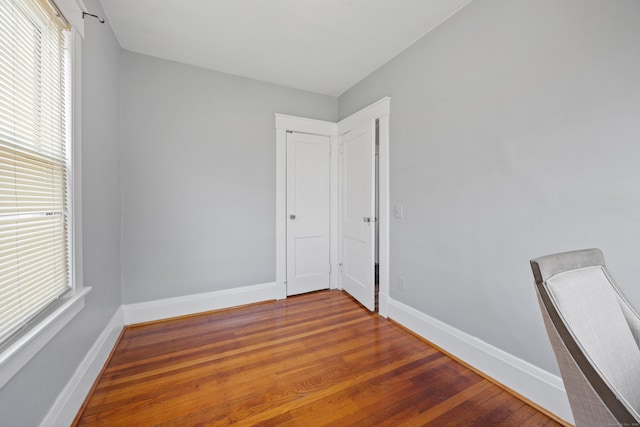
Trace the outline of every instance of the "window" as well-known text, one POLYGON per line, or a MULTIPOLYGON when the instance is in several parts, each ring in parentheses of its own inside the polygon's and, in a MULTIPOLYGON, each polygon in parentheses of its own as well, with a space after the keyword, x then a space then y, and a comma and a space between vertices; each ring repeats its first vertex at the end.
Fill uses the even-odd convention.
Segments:
POLYGON ((53 302, 72 289, 71 258, 71 186, 71 33, 68 25, 54 5, 46 0, 0 0, 0 342, 4 342, 27 324, 53 302))

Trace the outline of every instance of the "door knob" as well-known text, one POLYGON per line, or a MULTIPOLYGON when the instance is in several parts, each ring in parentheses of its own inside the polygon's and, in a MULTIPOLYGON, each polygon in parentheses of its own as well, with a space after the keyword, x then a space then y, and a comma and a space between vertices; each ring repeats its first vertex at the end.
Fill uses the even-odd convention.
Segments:
POLYGON ((294 220, 296 219, 296 215, 294 214, 290 214, 289 217, 290 220, 294 220))
POLYGON ((366 223, 376 222, 377 220, 377 218, 373 217, 374 218, 370 217, 364 217, 363 220, 366 223))

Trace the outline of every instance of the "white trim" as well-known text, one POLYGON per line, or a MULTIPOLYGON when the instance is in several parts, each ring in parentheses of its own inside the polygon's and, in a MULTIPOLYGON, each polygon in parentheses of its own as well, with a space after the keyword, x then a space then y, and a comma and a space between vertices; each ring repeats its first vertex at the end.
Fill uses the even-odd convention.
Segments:
POLYGON ((71 222, 72 226, 71 233, 71 276, 74 289, 78 292, 83 289, 84 284, 83 277, 83 234, 82 211, 82 128, 81 124, 82 114, 82 78, 81 70, 82 38, 77 31, 73 30, 71 43, 73 51, 72 58, 72 138, 71 168, 72 176, 70 184, 71 196, 71 222))
MULTIPOLYGON (((275 283, 261 284, 201 294, 191 295, 120 306, 88 352, 63 390, 59 395, 46 416, 41 423, 40 427, 70 425, 73 421, 116 344, 123 327, 127 325, 198 313, 276 299, 278 289, 275 283)), ((91 288, 84 288, 86 293, 91 288)))
POLYGON ((124 315, 124 323, 128 325, 170 318, 237 306, 259 302, 278 299, 279 289, 275 282, 261 284, 191 295, 170 298, 146 302, 123 305, 124 315))
MULTIPOLYGON (((277 128, 276 131, 276 251, 275 255, 276 261, 276 283, 278 290, 278 299, 284 299, 287 297, 286 282, 286 135, 287 131, 286 128, 277 128)), ((278 121, 278 116, 276 116, 276 124, 278 121)))
POLYGON ((120 306, 99 336, 82 361, 65 387, 56 400, 46 416, 41 423, 40 427, 71 425, 97 378, 116 344, 124 325, 124 312, 122 306, 120 306))
POLYGON ((88 287, 82 289, 62 303, 59 307, 24 333, 14 342, 6 348, 0 353, 0 389, 23 367, 67 324, 77 315, 84 306, 84 297, 92 289, 88 287))
MULTIPOLYGON (((60 394, 40 426, 70 425, 77 413, 115 345, 123 325, 146 322, 275 299, 279 291, 276 282, 245 287, 120 306, 85 357, 64 389, 60 394)), ((573 423, 573 419, 562 381, 559 377, 550 373, 448 325, 398 301, 388 298, 388 317, 482 372, 563 419, 573 423)), ((92 288, 85 288, 82 292, 86 293, 92 288)), ((3 376, 6 370, 0 369, 3 376)))
MULTIPOLYGON (((385 97, 342 120, 338 124, 338 137, 355 127, 365 125, 379 118, 379 190, 379 243, 379 256, 378 260, 379 268, 378 314, 384 317, 388 317, 389 281, 390 250, 389 241, 389 147, 390 143, 389 132, 390 108, 390 97, 385 97)), ((338 251, 342 250, 338 242, 338 251)), ((336 238, 338 241, 339 230, 336 238)))
POLYGON ((389 130, 390 98, 386 97, 336 123, 280 114, 275 114, 276 140, 276 282, 278 289, 278 299, 286 298, 286 131, 315 134, 331 137, 332 156, 331 161, 331 230, 330 255, 332 268, 330 278, 330 289, 341 289, 338 272, 339 252, 339 200, 338 147, 339 135, 350 128, 366 121, 380 119, 380 175, 379 182, 380 208, 379 277, 379 314, 387 318, 389 291, 389 147, 389 130))
POLYGON ((287 131, 306 133, 328 136, 333 136, 337 135, 337 123, 286 115, 275 113, 275 125, 276 129, 281 129, 287 131))
MULTIPOLYGON (((330 274, 330 289, 339 289, 338 263, 338 259, 339 250, 338 246, 339 226, 339 194, 338 190, 339 186, 339 171, 338 139, 337 134, 333 133, 330 137, 331 152, 330 163, 330 168, 331 172, 330 177, 330 263, 332 267, 330 274)), ((337 126, 335 129, 337 133, 337 126)))
POLYGON ((278 299, 286 298, 287 294, 286 283, 286 155, 286 135, 288 131, 326 136, 330 137, 331 153, 330 165, 331 169, 331 197, 330 202, 331 206, 330 221, 330 262, 332 266, 329 287, 333 289, 337 288, 337 264, 338 260, 337 251, 338 198, 337 193, 338 186, 337 157, 337 123, 279 114, 275 114, 276 140, 276 282, 278 289, 278 299))
POLYGON ((356 127, 363 123, 371 121, 381 117, 390 115, 390 97, 384 97, 378 101, 349 116, 338 123, 338 135, 342 134, 351 128, 356 127))
POLYGON ((389 317, 403 326, 439 347, 526 398, 556 415, 562 419, 573 423, 573 418, 563 383, 561 378, 497 348, 479 339, 469 335, 398 301, 388 298, 389 317))
POLYGON ((73 290, 61 299, 60 305, 12 343, 0 351, 0 389, 45 346, 69 321, 75 317, 85 304, 84 298, 92 288, 83 286, 82 251, 82 244, 81 147, 81 64, 82 40, 78 31, 72 30, 71 44, 72 51, 71 60, 72 72, 71 107, 73 116, 71 128, 72 136, 72 173, 70 187, 72 193, 70 210, 72 210, 71 220, 70 259, 70 274, 73 290))
POLYGON ((379 305, 378 310, 380 315, 384 317, 388 317, 388 302, 390 291, 389 281, 390 257, 389 235, 390 231, 389 222, 389 214, 390 210, 389 205, 390 196, 389 187, 389 124, 390 98, 385 98, 386 102, 381 106, 384 107, 387 114, 379 117, 379 156, 378 160, 379 168, 378 187, 379 205, 379 252, 378 256, 379 268, 379 292, 378 299, 379 305))
POLYGON ((82 17, 82 12, 87 10, 82 0, 54 0, 55 3, 69 23, 76 29, 81 37, 84 38, 84 21, 82 17))

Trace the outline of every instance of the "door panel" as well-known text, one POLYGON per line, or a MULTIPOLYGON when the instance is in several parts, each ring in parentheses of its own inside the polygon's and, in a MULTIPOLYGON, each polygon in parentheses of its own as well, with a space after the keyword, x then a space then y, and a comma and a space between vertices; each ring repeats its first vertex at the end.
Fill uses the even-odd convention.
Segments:
POLYGON ((330 282, 329 274, 330 270, 329 246, 330 240, 330 137, 295 133, 287 133, 287 295, 292 295, 329 288, 330 282))
POLYGON ((375 162, 375 131, 373 122, 352 129, 347 133, 341 136, 341 244, 341 281, 343 289, 350 294, 371 311, 375 311, 375 275, 374 271, 375 253, 375 162))

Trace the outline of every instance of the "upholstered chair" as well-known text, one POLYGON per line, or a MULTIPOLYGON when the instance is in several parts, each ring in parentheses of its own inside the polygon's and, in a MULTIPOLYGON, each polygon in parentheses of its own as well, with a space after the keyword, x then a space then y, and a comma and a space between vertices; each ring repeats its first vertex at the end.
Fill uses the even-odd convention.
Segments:
POLYGON ((547 332, 557 359, 573 415, 576 427, 597 426, 640 426, 640 317, 619 290, 606 267, 602 252, 598 249, 587 249, 545 256, 531 260, 538 298, 547 332))

